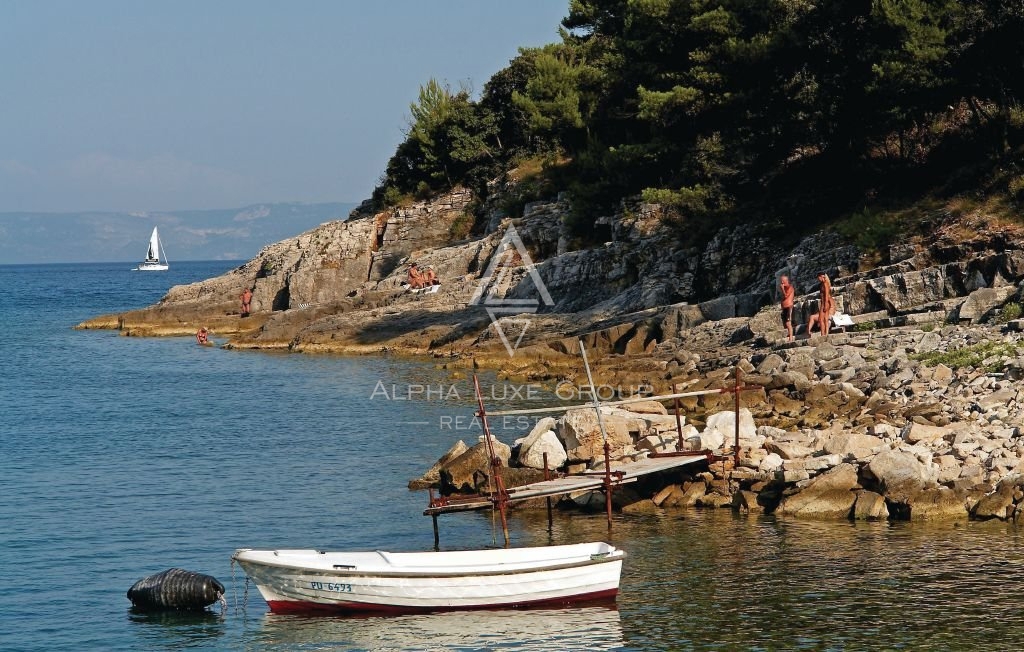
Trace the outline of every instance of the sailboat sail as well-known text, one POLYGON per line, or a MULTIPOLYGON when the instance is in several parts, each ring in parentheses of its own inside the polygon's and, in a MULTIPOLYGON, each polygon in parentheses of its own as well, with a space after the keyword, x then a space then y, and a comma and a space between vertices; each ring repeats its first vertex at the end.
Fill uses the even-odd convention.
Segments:
POLYGON ((159 251, 158 228, 154 227, 150 240, 149 248, 146 261, 149 262, 159 262, 159 251))
POLYGON ((159 239, 158 228, 154 227, 150 238, 148 252, 145 260, 136 268, 140 271, 166 271, 169 267, 166 260, 166 255, 163 251, 159 239))

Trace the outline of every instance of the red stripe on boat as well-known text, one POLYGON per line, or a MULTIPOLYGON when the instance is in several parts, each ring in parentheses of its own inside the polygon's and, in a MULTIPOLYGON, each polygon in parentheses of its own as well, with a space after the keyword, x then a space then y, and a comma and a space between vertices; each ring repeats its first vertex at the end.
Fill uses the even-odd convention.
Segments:
POLYGON ((450 611, 477 610, 494 610, 514 608, 569 605, 584 602, 613 601, 619 590, 615 588, 606 590, 566 597, 551 598, 538 600, 484 605, 419 607, 357 602, 336 602, 328 604, 300 601, 285 601, 281 600, 267 601, 272 612, 279 613, 358 613, 391 614, 428 613, 450 611))

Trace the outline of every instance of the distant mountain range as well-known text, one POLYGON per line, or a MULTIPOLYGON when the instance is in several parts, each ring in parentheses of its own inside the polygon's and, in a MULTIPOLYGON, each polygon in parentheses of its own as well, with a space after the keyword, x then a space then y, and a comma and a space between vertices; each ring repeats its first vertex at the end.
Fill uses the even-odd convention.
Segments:
POLYGON ((123 213, 113 212, 53 213, 0 213, 0 264, 21 264, 67 262, 136 262, 144 259, 152 227, 158 226, 167 257, 172 265, 175 260, 246 260, 254 257, 263 246, 297 235, 328 221, 346 219, 358 203, 274 203, 253 205, 237 209, 123 213))

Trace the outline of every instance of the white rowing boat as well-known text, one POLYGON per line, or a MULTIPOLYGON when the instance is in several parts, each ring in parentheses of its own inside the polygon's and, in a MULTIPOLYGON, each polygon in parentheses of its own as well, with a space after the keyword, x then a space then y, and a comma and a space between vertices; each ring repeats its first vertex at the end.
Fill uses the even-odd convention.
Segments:
POLYGON ((384 552, 329 552, 313 550, 272 550, 238 549, 232 556, 256 585, 272 611, 279 612, 401 613, 562 605, 578 602, 613 599, 617 595, 624 552, 604 542, 569 545, 485 550, 400 553, 384 552))

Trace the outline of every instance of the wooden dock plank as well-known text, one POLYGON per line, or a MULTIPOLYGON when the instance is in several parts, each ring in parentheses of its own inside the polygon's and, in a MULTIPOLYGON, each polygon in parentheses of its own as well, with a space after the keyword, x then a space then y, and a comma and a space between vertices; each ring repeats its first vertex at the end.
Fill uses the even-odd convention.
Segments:
MULTIPOLYGON (((593 472, 586 475, 571 475, 509 488, 509 504, 531 499, 571 493, 601 488, 604 484, 604 476, 593 472)), ((613 487, 634 482, 641 476, 659 472, 706 460, 704 455, 648 458, 614 467, 612 472, 622 472, 622 479, 618 480, 615 475, 611 476, 613 487)), ((459 499, 455 497, 459 502, 427 508, 423 514, 432 515, 462 511, 470 511, 491 508, 494 504, 488 497, 481 497, 459 499)))

